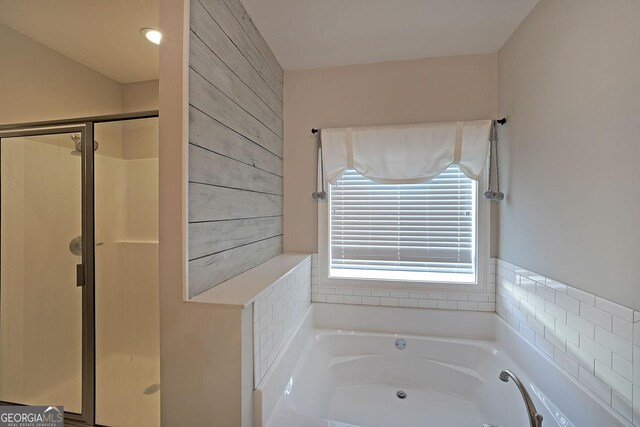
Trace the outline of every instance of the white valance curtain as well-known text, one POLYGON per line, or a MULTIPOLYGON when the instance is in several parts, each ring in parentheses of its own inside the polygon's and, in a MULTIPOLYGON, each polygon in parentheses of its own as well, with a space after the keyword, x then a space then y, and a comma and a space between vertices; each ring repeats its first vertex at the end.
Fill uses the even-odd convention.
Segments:
POLYGON ((468 177, 475 180, 479 179, 487 157, 491 124, 491 120, 408 125, 323 129, 321 133, 324 179, 334 185, 347 169, 355 169, 359 174, 377 182, 391 184, 422 183, 437 176, 452 164, 458 164, 461 171, 468 177))

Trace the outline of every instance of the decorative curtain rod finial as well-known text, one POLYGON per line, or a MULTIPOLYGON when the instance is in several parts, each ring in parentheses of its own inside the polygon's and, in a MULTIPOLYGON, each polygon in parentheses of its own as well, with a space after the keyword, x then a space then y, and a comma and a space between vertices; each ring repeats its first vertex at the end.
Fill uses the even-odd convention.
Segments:
POLYGON ((311 130, 312 135, 313 134, 317 134, 320 130, 321 129, 313 128, 311 130))

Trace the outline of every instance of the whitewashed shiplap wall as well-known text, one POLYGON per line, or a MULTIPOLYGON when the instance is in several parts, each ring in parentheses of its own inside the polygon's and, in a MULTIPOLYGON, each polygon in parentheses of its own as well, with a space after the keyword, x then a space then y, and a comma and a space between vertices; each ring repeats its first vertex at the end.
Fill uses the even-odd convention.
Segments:
POLYGON ((275 57, 249 18, 239 0, 192 0, 190 5, 189 98, 189 297, 194 296, 275 256, 282 252, 283 171, 283 112, 283 72, 275 57))

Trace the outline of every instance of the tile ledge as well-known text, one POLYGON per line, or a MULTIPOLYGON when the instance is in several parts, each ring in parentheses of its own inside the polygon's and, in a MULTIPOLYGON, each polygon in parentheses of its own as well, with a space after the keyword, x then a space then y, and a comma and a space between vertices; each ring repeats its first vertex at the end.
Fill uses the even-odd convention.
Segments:
POLYGON ((225 308, 243 309, 247 307, 260 296, 259 295, 280 279, 287 275, 303 262, 311 258, 311 254, 290 252, 281 254, 206 291, 186 301, 189 302, 210 304, 225 308))

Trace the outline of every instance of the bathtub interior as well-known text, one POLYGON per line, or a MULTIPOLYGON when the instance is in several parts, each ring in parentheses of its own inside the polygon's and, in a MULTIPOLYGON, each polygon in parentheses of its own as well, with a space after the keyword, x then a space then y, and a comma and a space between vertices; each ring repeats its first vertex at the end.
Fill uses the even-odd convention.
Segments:
POLYGON ((411 426, 425 426, 425 413, 432 425, 479 426, 483 424, 509 425, 506 420, 526 422, 523 404, 516 390, 498 380, 501 367, 515 368, 498 350, 483 341, 430 338, 416 336, 321 330, 316 330, 292 376, 281 404, 289 406, 290 410, 307 416, 355 425, 378 426, 396 425, 411 426), (395 341, 400 338, 406 341, 406 349, 396 349, 395 341), (397 396, 398 391, 404 392, 406 396, 403 400, 397 396))
POLYGON ((514 383, 500 382, 498 375, 502 369, 509 369, 516 373, 529 391, 538 410, 544 417, 544 426, 627 426, 624 421, 593 400, 591 396, 541 356, 536 350, 513 333, 508 325, 493 313, 468 313, 462 316, 470 328, 452 320, 456 317, 438 310, 386 309, 371 307, 339 306, 328 304, 312 304, 282 353, 256 390, 256 426, 272 427, 302 425, 309 427, 402 425, 407 427, 430 425, 467 426, 522 426, 529 425, 525 405, 514 383), (397 338, 406 339, 406 349, 398 350, 394 344, 397 338), (405 399, 399 399, 396 394, 401 389, 408 395, 405 399), (422 326, 423 333, 417 334, 416 322, 422 326), (383 328, 379 322, 382 317, 385 322, 383 328), (341 323, 343 328, 334 328, 341 323))

